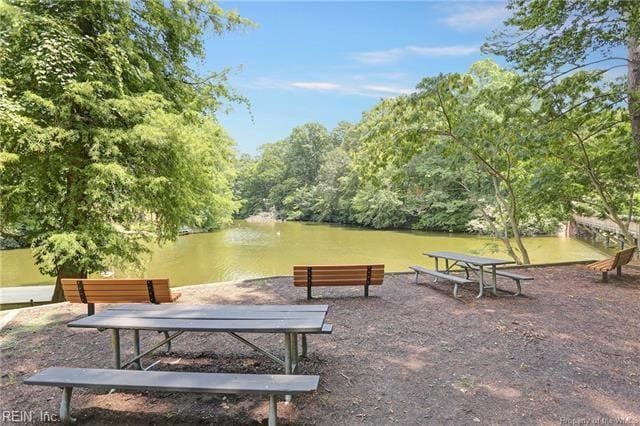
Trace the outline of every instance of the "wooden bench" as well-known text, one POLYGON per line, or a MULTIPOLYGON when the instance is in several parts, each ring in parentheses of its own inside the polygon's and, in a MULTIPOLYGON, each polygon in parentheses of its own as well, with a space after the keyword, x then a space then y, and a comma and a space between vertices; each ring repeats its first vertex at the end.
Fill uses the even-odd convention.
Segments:
POLYGON ((455 275, 445 273, 428 269, 420 266, 410 266, 409 268, 413 270, 416 274, 416 284, 418 284, 419 273, 423 273, 432 276, 436 278, 441 278, 454 283, 454 297, 458 297, 457 294, 459 284, 475 284, 475 282, 467 278, 460 277, 455 275))
POLYGON ((264 394, 269 396, 269 406, 268 425, 277 425, 277 407, 276 396, 305 393, 317 390, 320 376, 310 375, 233 374, 153 371, 72 368, 52 367, 39 372, 25 380, 24 384, 61 387, 63 390, 59 413, 61 422, 70 422, 74 420, 70 415, 71 394, 74 387, 110 389, 162 391, 169 392, 180 392, 230 394, 264 394))
POLYGON ((168 279, 93 279, 67 278, 61 280, 64 293, 66 300, 72 303, 84 303, 88 305, 88 315, 93 315, 95 311, 95 303, 151 303, 155 304, 166 303, 172 303, 180 297, 180 293, 171 293, 168 279))
POLYGON ((307 299, 312 299, 312 286, 364 286, 364 295, 368 298, 370 285, 382 285, 384 278, 384 264, 378 264, 370 265, 364 264, 354 264, 350 265, 298 265, 293 267, 294 287, 307 287, 307 299))
MULTIPOLYGON (((534 280, 534 278, 520 274, 515 273, 502 270, 496 270, 496 275, 505 277, 513 279, 515 282, 517 287, 517 291, 512 296, 518 296, 522 294, 521 285, 521 281, 527 281, 534 280)), ((480 269, 473 267, 467 266, 465 268, 468 279, 468 269, 472 269, 476 271, 480 269)))
POLYGON ((626 265, 632 260, 636 247, 631 247, 617 252, 613 258, 607 259, 590 264, 586 266, 588 269, 602 273, 603 282, 608 282, 608 272, 616 269, 618 278, 622 276, 622 266, 626 265))

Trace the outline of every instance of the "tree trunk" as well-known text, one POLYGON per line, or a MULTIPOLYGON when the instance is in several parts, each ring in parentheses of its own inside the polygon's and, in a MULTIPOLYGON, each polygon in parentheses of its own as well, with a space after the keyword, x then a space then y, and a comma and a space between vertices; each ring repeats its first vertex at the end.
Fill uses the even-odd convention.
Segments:
POLYGON ((87 274, 83 272, 77 272, 69 268, 61 265, 58 269, 58 273, 56 278, 56 282, 51 302, 55 303, 59 302, 63 302, 67 299, 65 299, 61 281, 61 279, 66 278, 86 278, 87 274))
MULTIPOLYGON (((512 191, 510 191, 511 205, 507 206, 500 193, 500 184, 496 176, 492 176, 492 179, 498 210, 502 218, 505 228, 510 227, 515 241, 522 258, 515 255, 515 253, 511 255, 518 265, 525 264, 530 264, 528 252, 522 240, 519 230, 519 226, 516 215, 516 205, 515 196, 512 191)), ((512 252, 513 252, 510 242, 508 244, 512 252)), ((508 235, 505 236, 508 242, 508 235)))
POLYGON ((632 133, 632 137, 635 148, 637 174, 640 178, 640 45, 638 37, 629 37, 628 44, 628 83, 629 99, 628 104, 632 133))

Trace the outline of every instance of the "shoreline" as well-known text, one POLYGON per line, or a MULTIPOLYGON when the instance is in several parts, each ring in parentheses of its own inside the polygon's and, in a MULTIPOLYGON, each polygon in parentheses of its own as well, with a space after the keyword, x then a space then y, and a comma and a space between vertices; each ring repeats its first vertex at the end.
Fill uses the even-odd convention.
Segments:
MULTIPOLYGON (((50 285, 44 286, 39 285, 37 286, 24 286, 6 287, 0 288, 0 311, 11 311, 45 305, 51 305, 52 303, 42 300, 31 299, 31 300, 5 302, 3 293, 19 292, 30 287, 40 287, 46 290, 52 294, 54 286, 50 285), (23 306, 8 307, 12 305, 27 305, 23 306)), ((190 284, 182 286, 170 286, 175 289, 187 290, 199 287, 227 285, 242 284, 247 284, 261 281, 291 278, 291 275, 274 275, 238 280, 232 280, 194 284, 190 284)), ((553 267, 579 265, 588 264, 597 260, 592 259, 587 260, 583 260, 559 262, 550 262, 526 265, 506 265, 498 267, 497 269, 513 269, 553 267)), ((409 274, 415 274, 411 271, 387 271, 384 276, 389 276, 409 274)), ((631 265, 632 270, 638 267, 631 265)), ((451 270, 456 272, 459 270, 451 270)))

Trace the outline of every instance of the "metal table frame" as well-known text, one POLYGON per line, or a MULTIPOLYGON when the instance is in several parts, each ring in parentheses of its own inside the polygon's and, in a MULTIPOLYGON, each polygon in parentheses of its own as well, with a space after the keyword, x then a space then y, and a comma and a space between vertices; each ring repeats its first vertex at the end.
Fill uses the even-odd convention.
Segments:
MULTIPOLYGON (((151 354, 162 346, 166 346, 166 352, 171 352, 171 343, 174 339, 191 330, 166 330, 150 327, 136 328, 132 326, 109 326, 99 327, 87 325, 83 325, 82 321, 101 319, 108 316, 104 312, 114 313, 115 308, 89 317, 85 317, 67 324, 70 327, 95 328, 100 331, 111 330, 111 343, 113 354, 113 369, 124 369, 132 365, 136 368, 142 370, 150 370, 158 361, 146 367, 142 365, 142 358, 151 354), (134 357, 123 363, 121 359, 121 348, 120 330, 133 330, 133 347, 134 357), (140 330, 149 330, 164 334, 164 339, 154 344, 147 350, 141 353, 140 336, 140 330)), ((240 335, 236 331, 224 330, 218 331, 214 329, 206 330, 197 330, 211 333, 224 332, 245 345, 264 355, 275 363, 284 368, 285 374, 295 374, 298 370, 300 358, 307 356, 307 333, 322 333, 323 319, 318 330, 305 332, 283 331, 284 337, 284 358, 277 356, 240 335)), ((319 308, 315 311, 308 311, 314 313, 323 312, 325 317, 328 309, 328 305, 313 305, 319 308)), ((271 334, 280 333, 280 331, 268 331, 262 332, 253 330, 249 333, 267 333, 271 334)), ((149 305, 139 305, 141 312, 150 310, 149 305)), ((252 306, 243 305, 243 308, 250 312, 252 306)), ((263 307, 272 306, 276 307, 279 305, 253 305, 263 307)), ((291 397, 287 394, 286 401, 290 401, 291 397)), ((155 309, 159 310, 164 309, 156 305, 155 309)), ((203 309, 211 305, 200 305, 203 309)), ((199 305, 193 305, 194 309, 199 305)), ((131 311, 136 312, 135 308, 131 311)), ((187 305, 178 305, 184 307, 187 305)))
POLYGON ((493 294, 497 296, 497 278, 496 269, 497 265, 512 264, 516 262, 506 260, 477 256, 466 255, 462 253, 448 252, 430 252, 422 254, 435 259, 435 268, 437 272, 449 273, 451 269, 458 265, 462 266, 465 270, 468 279, 470 269, 474 275, 478 277, 479 291, 477 298, 483 297, 485 289, 491 290, 493 294), (485 278, 485 267, 490 267, 491 273, 491 279, 490 283, 486 283, 485 278), (445 270, 439 270, 439 259, 445 259, 445 270))

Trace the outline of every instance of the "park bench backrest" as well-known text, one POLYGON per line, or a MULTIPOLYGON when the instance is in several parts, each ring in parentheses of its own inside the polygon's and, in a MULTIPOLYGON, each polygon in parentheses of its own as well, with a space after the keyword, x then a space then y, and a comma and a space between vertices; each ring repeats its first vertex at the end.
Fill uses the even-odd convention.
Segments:
POLYGON ((614 258, 613 262, 612 269, 628 264, 632 260, 636 247, 631 247, 624 250, 617 252, 614 258))
POLYGON ((297 265, 293 267, 294 283, 294 287, 307 287, 307 299, 312 299, 312 287, 317 286, 363 286, 365 298, 369 296, 369 287, 372 285, 382 285, 384 278, 384 264, 369 265, 365 264, 353 264, 351 265, 297 265))
POLYGON ((365 264, 357 264, 355 265, 297 265, 293 267, 294 281, 294 286, 299 287, 306 287, 310 281, 312 286, 375 285, 381 285, 384 278, 384 264, 369 265, 365 264))
POLYGON ((169 286, 169 280, 165 278, 161 279, 92 279, 69 278, 61 280, 66 300, 72 303, 84 303, 89 305, 89 315, 93 314, 93 304, 98 303, 170 303, 175 301, 177 295, 172 295, 169 286))

